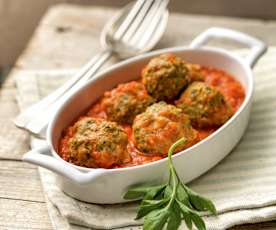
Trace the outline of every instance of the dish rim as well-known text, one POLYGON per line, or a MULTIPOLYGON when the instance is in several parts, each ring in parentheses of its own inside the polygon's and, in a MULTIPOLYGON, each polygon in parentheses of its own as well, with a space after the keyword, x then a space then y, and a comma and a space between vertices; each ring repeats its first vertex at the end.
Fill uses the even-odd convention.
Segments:
POLYGON ((130 170, 138 170, 142 168, 154 166, 164 163, 168 160, 167 157, 156 161, 149 162, 144 164, 131 166, 127 167, 105 169, 107 168, 88 168, 76 165, 65 160, 55 151, 52 141, 52 131, 62 109, 68 104, 69 104, 72 98, 77 96, 80 92, 91 85, 96 81, 102 78, 107 74, 127 65, 132 64, 138 61, 158 55, 165 53, 172 53, 188 51, 199 52, 209 52, 226 56, 231 59, 235 59, 242 67, 245 71, 246 75, 248 78, 248 82, 245 99, 244 100, 239 108, 230 119, 210 135, 205 138, 197 143, 186 149, 177 153, 172 156, 173 160, 175 160, 183 154, 188 154, 186 153, 210 140, 216 137, 221 131, 225 129, 234 122, 241 113, 250 102, 253 96, 254 82, 252 71, 249 65, 242 58, 235 54, 225 50, 221 48, 205 46, 200 48, 178 47, 167 48, 158 50, 144 54, 139 55, 128 59, 113 65, 109 67, 95 75, 92 79, 88 81, 83 85, 68 98, 65 103, 60 106, 55 114, 51 120, 47 129, 46 140, 47 138, 47 143, 50 147, 52 155, 57 159, 68 165, 73 167, 78 170, 85 172, 89 172, 97 170, 105 170, 105 172, 124 172, 130 170))

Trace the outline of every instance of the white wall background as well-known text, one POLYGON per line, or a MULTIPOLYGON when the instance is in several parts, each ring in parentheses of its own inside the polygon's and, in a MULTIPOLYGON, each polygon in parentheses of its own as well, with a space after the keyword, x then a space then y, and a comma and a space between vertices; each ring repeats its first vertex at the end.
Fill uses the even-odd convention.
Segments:
MULTIPOLYGON (((70 2, 82 4, 97 5, 115 6, 119 7, 125 4, 131 0, 0 0, 0 66, 12 64, 23 49, 39 20, 50 5, 61 2, 70 2)), ((220 15, 246 17, 251 17, 267 19, 276 19, 276 0, 171 0, 170 4, 170 8, 175 11, 189 13, 196 13, 220 15)))

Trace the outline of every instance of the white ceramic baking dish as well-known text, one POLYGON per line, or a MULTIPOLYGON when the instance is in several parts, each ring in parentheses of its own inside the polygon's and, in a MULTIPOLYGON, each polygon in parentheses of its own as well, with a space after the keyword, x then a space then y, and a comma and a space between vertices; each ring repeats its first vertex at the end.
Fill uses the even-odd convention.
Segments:
POLYGON ((158 161, 134 167, 113 169, 95 169, 76 166, 63 160, 57 153, 59 140, 64 129, 75 119, 87 110, 106 90, 110 90, 118 84, 136 79, 140 76, 141 69, 146 65, 151 58, 162 53, 173 53, 187 61, 192 63, 196 63, 221 69, 233 75, 244 86, 246 93, 246 97, 242 105, 232 118, 215 132, 204 140, 185 150, 174 155, 173 157, 174 163, 180 177, 183 182, 188 182, 199 176, 211 168, 224 158, 233 148, 241 138, 247 126, 249 118, 252 101, 253 85, 253 75, 251 69, 261 55, 265 52, 266 48, 264 43, 248 35, 232 30, 220 28, 211 28, 201 34, 191 43, 190 47, 178 47, 160 50, 135 57, 119 63, 100 73, 77 91, 73 93, 59 109, 50 123, 47 132, 47 146, 32 150, 23 156, 23 160, 48 169, 56 173, 58 184, 63 191, 73 197, 86 202, 110 204, 124 202, 123 196, 129 187, 133 185, 147 182, 154 183, 158 183, 167 178, 167 159, 163 159, 158 161), (247 58, 243 59, 226 50, 215 48, 200 48, 211 38, 222 38, 231 39, 250 47, 250 52, 247 58))

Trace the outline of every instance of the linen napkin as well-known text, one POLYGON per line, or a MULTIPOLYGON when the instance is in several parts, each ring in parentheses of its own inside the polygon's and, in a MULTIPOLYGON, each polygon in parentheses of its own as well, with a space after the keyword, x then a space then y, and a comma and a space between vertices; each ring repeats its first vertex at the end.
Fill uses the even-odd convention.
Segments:
MULTIPOLYGON (((213 200, 218 210, 219 216, 204 216, 207 228, 213 230, 221 230, 236 225, 274 220, 276 219, 276 120, 276 61, 276 47, 271 47, 268 52, 258 63, 254 70, 256 87, 255 87, 253 107, 249 126, 242 140, 234 150, 220 163, 201 177, 188 184, 192 189, 213 200)), ((54 173, 39 167, 39 170, 51 220, 55 229, 83 230, 88 229, 141 229, 141 221, 134 221, 137 203, 133 203, 117 205, 101 205, 91 204, 79 201, 66 195, 56 186, 54 173)), ((76 70, 46 70, 44 71, 19 71, 16 75, 16 81, 18 89, 18 101, 21 109, 25 108, 47 94, 71 76, 76 70)), ((38 146, 45 141, 32 138, 32 146, 38 146)), ((180 229, 186 229, 183 223, 180 229)))

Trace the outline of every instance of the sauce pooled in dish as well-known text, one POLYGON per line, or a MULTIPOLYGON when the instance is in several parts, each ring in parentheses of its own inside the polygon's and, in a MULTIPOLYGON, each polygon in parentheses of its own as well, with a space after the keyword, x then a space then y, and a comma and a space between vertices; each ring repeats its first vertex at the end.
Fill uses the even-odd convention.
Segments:
POLYGON ((224 124, 238 110, 245 98, 244 89, 236 79, 224 71, 213 68, 184 62, 182 59, 172 54, 165 54, 154 58, 148 63, 142 71, 140 79, 119 85, 115 88, 107 92, 95 103, 91 107, 87 113, 79 118, 72 125, 65 129, 59 145, 59 154, 65 160, 76 165, 91 168, 114 168, 135 166, 158 160, 166 157, 168 149, 174 142, 183 137, 186 139, 186 143, 178 148, 176 152, 182 151, 207 137, 224 124))

